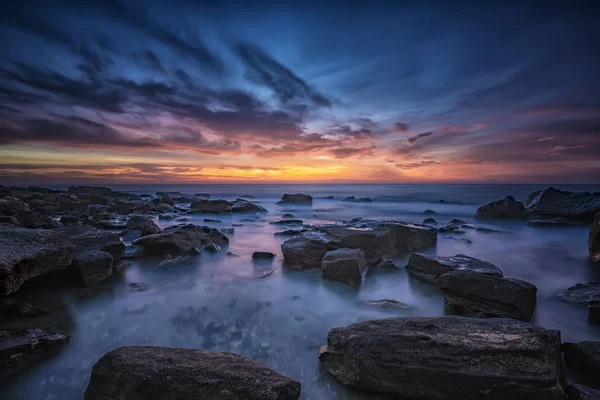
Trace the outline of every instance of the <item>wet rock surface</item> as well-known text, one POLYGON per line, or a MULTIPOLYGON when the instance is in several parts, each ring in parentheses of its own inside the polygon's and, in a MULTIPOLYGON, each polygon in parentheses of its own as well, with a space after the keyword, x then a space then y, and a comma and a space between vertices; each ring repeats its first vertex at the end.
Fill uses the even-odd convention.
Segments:
POLYGON ((387 394, 396 398, 425 399, 480 399, 484 398, 511 399, 565 399, 563 389, 559 383, 560 345, 560 332, 509 319, 481 319, 454 317, 442 317, 434 318, 416 317, 406 318, 398 317, 366 321, 344 327, 330 330, 319 357, 326 370, 345 385, 362 390, 387 394))
POLYGON ((92 249, 74 253, 73 257, 73 262, 72 267, 76 269, 79 277, 84 284, 89 285, 96 284, 110 277, 113 272, 113 257, 107 252, 101 250, 92 249))
POLYGON ((525 219, 526 213, 524 205, 511 196, 506 196, 504 199, 498 200, 479 207, 475 217, 479 219, 509 219, 520 220, 525 219))
POLYGON ((127 222, 126 226, 128 230, 135 230, 140 232, 140 236, 145 236, 147 235, 159 233, 161 230, 152 219, 142 216, 131 216, 127 222))
POLYGON ((233 211, 231 203, 225 200, 217 200, 199 199, 192 202, 190 206, 190 213, 204 213, 227 214, 231 214, 233 211))
POLYGON ((95 364, 85 396, 86 400, 163 398, 164 399, 185 399, 200 398, 204 399, 293 400, 298 399, 300 394, 300 383, 286 377, 248 358, 231 353, 210 352, 194 349, 136 346, 118 348, 106 354, 95 364))
POLYGON ((530 194, 523 202, 528 215, 538 217, 560 217, 576 221, 580 221, 590 223, 594 220, 595 215, 600 212, 600 193, 562 191, 551 187, 537 191, 530 194))
POLYGON ((354 286, 360 285, 367 271, 367 260, 364 251, 357 249, 342 248, 330 251, 325 254, 322 260, 321 267, 324 278, 341 282, 354 286))
POLYGON ((204 245, 208 245, 213 243, 219 245, 227 244, 229 240, 225 235, 216 229, 207 227, 201 227, 196 225, 188 224, 186 225, 177 225, 169 227, 159 233, 142 237, 134 241, 134 245, 142 247, 141 256, 157 256, 185 254, 193 254, 204 245))
POLYGON ((566 364, 586 376, 595 379, 597 383, 600 378, 600 341, 583 341, 578 343, 572 343, 568 342, 564 343, 562 347, 566 364))
POLYGON ((459 270, 441 275, 437 280, 438 286, 445 294, 445 302, 447 310, 453 314, 479 318, 512 318, 527 322, 531 320, 535 311, 537 296, 537 289, 534 285, 521 280, 459 270))
POLYGON ((496 266, 486 261, 461 254, 449 257, 440 257, 428 256, 417 253, 412 253, 406 266, 407 271, 422 280, 437 286, 439 277, 444 274, 453 271, 463 271, 484 274, 501 277, 503 276, 502 271, 496 266))
POLYGON ((304 194, 298 193, 294 194, 286 194, 282 195, 281 200, 279 203, 299 203, 312 204, 313 200, 312 196, 304 194))
POLYGON ((584 284, 577 284, 573 286, 566 289, 557 296, 562 300, 577 303, 587 303, 591 301, 591 300, 600 296, 600 282, 591 282, 584 284))
POLYGON ((259 205, 246 200, 240 199, 239 198, 231 205, 233 213, 244 214, 267 213, 268 211, 263 207, 259 205))
POLYGON ((40 329, 27 329, 23 330, 0 330, 0 383, 4 380, 41 361, 50 356, 64 344, 69 340, 69 337, 61 334, 46 332, 40 329))

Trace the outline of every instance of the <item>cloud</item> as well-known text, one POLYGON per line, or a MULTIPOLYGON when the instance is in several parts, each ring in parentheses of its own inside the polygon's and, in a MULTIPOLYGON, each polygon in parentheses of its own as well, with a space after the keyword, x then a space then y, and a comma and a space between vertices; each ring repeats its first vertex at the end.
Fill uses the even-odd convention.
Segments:
POLYGON ((426 166, 434 165, 438 165, 442 163, 431 160, 425 160, 427 161, 422 161, 409 163, 397 164, 395 165, 397 168, 410 170, 411 169, 415 169, 420 168, 426 166))
POLYGON ((407 138, 406 141, 406 143, 410 143, 410 144, 414 143, 419 140, 423 138, 426 138, 430 136, 434 135, 435 132, 424 132, 426 133, 421 133, 415 136, 407 138))
POLYGON ((360 157, 373 155, 373 150, 377 148, 376 146, 367 146, 369 147, 355 148, 345 147, 335 148, 328 151, 337 158, 345 158, 361 156, 360 157))
POLYGON ((405 123, 401 122, 395 122, 392 128, 392 132, 401 133, 405 133, 410 131, 409 125, 405 123))

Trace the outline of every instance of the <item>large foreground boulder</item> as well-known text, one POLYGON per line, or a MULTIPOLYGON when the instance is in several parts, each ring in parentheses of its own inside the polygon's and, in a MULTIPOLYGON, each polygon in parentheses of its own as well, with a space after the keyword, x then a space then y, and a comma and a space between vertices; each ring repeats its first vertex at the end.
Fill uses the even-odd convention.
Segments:
POLYGON ((323 277, 327 279, 339 281, 354 286, 360 285, 367 271, 367 260, 364 252, 360 249, 340 248, 326 253, 322 260, 322 269, 323 277))
POLYGON ((495 201, 479 207, 476 213, 476 218, 481 219, 517 219, 515 220, 525 219, 526 215, 525 208, 522 203, 516 200, 512 196, 508 196, 503 199, 495 201))
POLYGON ((282 245, 282 252, 287 265, 302 268, 317 268, 321 266, 321 261, 327 251, 343 248, 362 249, 370 265, 384 258, 393 257, 434 246, 437 241, 437 232, 430 227, 400 222, 387 222, 363 220, 358 220, 345 225, 325 225, 285 241, 282 245))
POLYGON ((593 262, 600 263, 600 213, 598 213, 594 220, 588 236, 588 248, 590 256, 593 262))
POLYGON ((422 280, 437 286, 439 277, 444 274, 453 271, 464 271, 502 277, 503 273, 498 267, 486 261, 461 254, 449 257, 440 257, 428 256, 414 252, 410 257, 406 266, 407 271, 422 280))
POLYGON ((0 227, 0 295, 8 295, 19 289, 23 283, 32 278, 56 270, 65 268, 72 262, 72 254, 75 248, 71 241, 54 231, 25 229, 21 228, 6 228, 0 227))
POLYGON ((549 188, 531 193, 523 202, 526 210, 530 217, 559 217, 570 220, 583 222, 592 223, 596 214, 600 212, 600 192, 595 193, 585 192, 571 192, 558 190, 550 186, 549 188))
POLYGON ((297 193, 295 194, 286 194, 282 195, 281 200, 281 201, 277 203, 297 203, 312 204, 313 200, 312 196, 304 194, 297 193))
POLYGON ((480 318, 512 318, 527 322, 531 320, 535 311, 537 289, 534 285, 521 280, 464 271, 454 271, 441 275, 438 279, 438 286, 445 294, 445 303, 448 311, 454 314, 480 318))
POLYGON ((583 341, 578 343, 573 343, 567 342, 563 344, 563 349, 565 362, 572 367, 587 376, 595 379, 600 380, 600 341, 583 341))
POLYGON ((300 383, 284 376, 248 358, 231 353, 210 352, 194 349, 134 346, 118 348, 104 355, 93 367, 91 379, 85 394, 85 400, 189 399, 218 400, 234 399, 239 400, 297 400, 300 393, 300 383))
POLYGON ((226 214, 230 214, 233 212, 231 203, 225 200, 218 200, 198 199, 200 200, 195 200, 191 203, 190 208, 190 213, 205 213, 226 214))
POLYGON ((560 332, 509 319, 477 319, 457 317, 426 318, 422 317, 404 318, 393 318, 365 321, 345 327, 330 329, 326 345, 321 349, 320 360, 328 371, 345 385, 358 389, 386 394, 403 399, 504 399, 564 400, 565 395, 559 382, 561 358, 560 349, 560 332))
POLYGON ((46 332, 40 329, 28 329, 24 330, 0 330, 0 382, 9 377, 36 363, 41 361, 54 353, 63 344, 69 340, 69 337, 61 334, 55 334, 46 332))
POLYGON ((125 252, 125 245, 121 240, 117 234, 97 229, 87 225, 83 225, 79 226, 74 226, 58 229, 55 231, 60 233, 73 243, 78 251, 89 250, 93 249, 107 252, 112 256, 114 261, 120 260, 123 256, 125 252))
POLYGON ((221 232, 216 229, 207 227, 201 227, 196 225, 188 224, 186 225, 177 225, 166 228, 161 232, 156 234, 144 236, 134 241, 134 245, 142 247, 141 256, 164 256, 168 254, 173 255, 181 255, 197 253, 202 246, 212 244, 223 245, 228 243, 229 239, 221 232))

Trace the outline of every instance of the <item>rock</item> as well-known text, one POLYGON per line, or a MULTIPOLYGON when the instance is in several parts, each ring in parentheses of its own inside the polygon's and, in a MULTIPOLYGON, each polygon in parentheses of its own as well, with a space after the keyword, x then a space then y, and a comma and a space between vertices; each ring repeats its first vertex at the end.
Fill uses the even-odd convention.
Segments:
POLYGON ((213 243, 210 244, 204 247, 204 250, 208 252, 215 253, 221 251, 221 247, 213 243))
POLYGON ((446 201, 442 199, 438 200, 438 203, 441 204, 447 204, 447 201, 446 201))
POLYGON ((527 322, 531 321, 535 310, 537 289, 534 285, 521 280, 464 271, 454 271, 441 275, 437 280, 438 286, 445 294, 445 303, 448 311, 454 314, 480 318, 511 318, 527 322))
POLYGON ((116 399, 125 400, 148 399, 199 399, 294 400, 299 398, 301 387, 300 383, 286 377, 248 358, 236 354, 212 352, 194 349, 140 346, 118 348, 106 354, 94 365, 85 395, 85 400, 101 400, 116 399))
POLYGON ((588 317, 591 321, 596 322, 600 322, 600 294, 593 296, 588 303, 588 317))
POLYGON ((149 286, 145 284, 132 282, 128 286, 130 291, 135 292, 140 292, 149 290, 149 286))
POLYGON ((69 340, 69 337, 61 334, 46 332, 40 329, 27 329, 25 330, 0 330, 0 382, 20 372, 24 369, 41 361, 55 353, 63 344, 69 340))
POLYGON ((193 197, 196 197, 208 199, 212 196, 211 195, 207 193, 198 193, 193 195, 195 196, 193 197))
POLYGON ((75 194, 93 194, 103 196, 113 196, 114 192, 109 188, 98 186, 70 186, 67 190, 68 193, 75 194))
POLYGON ((55 220, 54 222, 48 215, 34 212, 21 212, 15 215, 20 224, 27 228, 36 229, 51 229, 56 228, 55 220))
POLYGON ((190 213, 205 213, 226 214, 230 214, 233 212, 231 203, 227 201, 223 200, 214 200, 200 199, 192 202, 190 208, 190 213))
POLYGON ((600 262, 600 213, 598 213, 594 220, 588 236, 588 250, 592 261, 597 263, 600 262))
POLYGON ((228 251, 227 254, 227 256, 232 257, 239 257, 239 255, 230 251, 228 251))
POLYGON ((120 240, 119 236, 114 233, 96 229, 86 225, 79 226, 75 226, 62 228, 55 230, 66 237, 74 244, 77 251, 89 250, 92 249, 101 250, 109 253, 115 262, 121 259, 125 252, 125 244, 120 240))
POLYGON ((94 223, 93 226, 94 226, 98 228, 110 230, 123 230, 127 228, 127 224, 125 221, 119 220, 102 220, 94 223))
POLYGON ((185 217, 181 217, 174 220, 177 222, 186 222, 190 221, 190 218, 185 217))
POLYGON ((426 210, 421 214, 426 215, 435 215, 438 213, 434 211, 435 210, 428 209, 426 210))
POLYGON ((267 213, 269 212, 265 208, 258 205, 254 203, 241 199, 237 199, 236 201, 232 203, 231 207, 233 213, 244 214, 267 213))
POLYGON ((159 205, 160 204, 167 204, 171 206, 174 206, 174 202, 172 198, 167 194, 165 194, 161 197, 159 205))
POLYGON ((479 319, 456 317, 397 317, 366 321, 329 331, 326 345, 321 349, 319 357, 325 369, 345 385, 370 392, 377 392, 400 399, 492 399, 515 400, 519 399, 562 400, 566 397, 559 382, 560 372, 560 332, 509 319, 479 319))
POLYGON ((478 226, 477 226, 470 224, 464 224, 460 226, 462 227, 460 228, 474 230, 485 233, 500 233, 501 231, 489 228, 478 226))
POLYGON ((268 269, 264 270, 255 271, 254 276, 255 279, 260 279, 269 276, 274 273, 274 269, 268 269))
POLYGON ((222 228, 221 231, 222 233, 231 235, 234 234, 235 230, 234 228, 222 228))
POLYGON ((282 215, 282 218, 285 219, 295 219, 295 218, 294 214, 288 213, 286 213, 282 215))
POLYGON ((13 216, 8 216, 0 215, 0 223, 10 224, 13 225, 18 226, 22 226, 20 222, 13 216))
POLYGON ((76 252, 73 256, 73 267, 77 270, 82 282, 87 285, 94 285, 110 277, 113 271, 113 257, 108 253, 104 251, 93 249, 76 252))
POLYGON ((466 223, 466 221, 459 219, 453 219, 448 223, 451 224, 458 225, 462 225, 466 223))
POLYGON ((143 248, 141 246, 129 245, 130 246, 126 246, 125 252, 122 258, 125 259, 135 259, 139 257, 143 248))
POLYGON ((566 392, 570 400, 600 400, 600 390, 593 389, 589 387, 583 385, 577 384, 567 386, 566 392))
POLYGON ((222 221, 223 220, 208 218, 204 218, 203 222, 214 223, 221 223, 222 221))
POLYGON ((587 226, 588 224, 584 222, 569 220, 571 219, 566 219, 562 217, 550 217, 552 218, 546 217, 541 218, 539 217, 535 217, 527 221, 527 225, 537 227, 545 227, 550 228, 554 227, 571 226, 587 226))
POLYGON ((79 225, 80 220, 78 217, 69 215, 63 215, 62 217, 61 215, 60 221, 63 225, 68 226, 74 226, 79 225))
POLYGON ((526 218, 526 212, 523 203, 516 200, 511 196, 506 196, 504 199, 495 201, 479 207, 474 218, 483 219, 510 219, 521 220, 526 218))
POLYGON ((285 194, 281 197, 281 201, 277 203, 301 203, 312 204, 313 200, 313 198, 309 195, 307 195, 298 193, 296 194, 285 194))
POLYGON ((274 236, 296 236, 304 232, 306 232, 309 230, 305 229, 288 229, 283 231, 277 232, 274 233, 274 236))
POLYGON ((447 236, 445 237, 469 245, 472 244, 472 240, 468 238, 462 237, 447 236))
POLYGON ((453 224, 448 224, 448 225, 438 228, 438 232, 444 233, 451 232, 456 232, 460 231, 460 226, 453 224))
POLYGON ((565 342, 562 347, 566 364, 579 371, 586 376, 592 378, 597 382, 600 378, 600 341, 583 341, 578 343, 573 343, 565 342))
POLYGON ((327 279, 339 281, 351 285, 360 285, 367 271, 367 260, 364 251, 360 249, 339 248, 328 252, 323 257, 321 265, 323 277, 327 279))
POLYGON ((170 214, 159 214, 158 219, 161 220, 171 220, 175 218, 174 215, 170 214))
POLYGON ((9 196, 5 196, 7 197, 0 198, 0 213, 7 215, 15 215, 22 212, 29 212, 29 206, 21 199, 9 196))
POLYGON ((220 245, 227 244, 229 240, 224 234, 213 228, 198 226, 189 224, 187 225, 177 225, 166 228, 160 233, 142 237, 134 241, 134 244, 142 247, 141 256, 163 256, 167 254, 179 255, 180 254, 194 254, 203 245, 214 243, 220 245))
POLYGON ((189 256, 177 256, 179 257, 164 259, 166 260, 161 261, 158 266, 162 268, 175 266, 187 261, 189 258, 189 256))
POLYGON ((592 223, 596 214, 600 212, 600 193, 580 192, 571 192, 558 190, 550 186, 549 188, 531 193, 523 202, 525 208, 527 213, 530 217, 561 217, 571 220, 592 223))
POLYGON ((425 224, 437 224, 437 221, 433 218, 425 218, 422 223, 425 224))
POLYGON ((372 202, 372 199, 368 198, 368 197, 356 199, 355 196, 350 196, 345 198, 341 201, 350 202, 372 202))
POLYGON ((275 256, 275 254, 268 252, 258 251, 260 252, 254 252, 252 256, 252 259, 273 259, 275 256))
POLYGON ((502 277, 503 273, 498 267, 488 262, 461 254, 450 257, 430 257, 417 253, 412 253, 406 266, 406 270, 418 278, 432 284, 437 285, 439 276, 452 271, 464 271, 502 277))
POLYGON ((298 219, 285 219, 283 220, 272 221, 268 223, 270 224, 275 225, 294 225, 303 224, 303 221, 298 219))
POLYGON ((413 308, 409 305, 396 300, 390 299, 382 299, 380 300, 372 300, 364 301, 359 303, 360 306, 365 306, 374 308, 378 308, 384 310, 395 311, 404 310, 413 308))
POLYGON ((153 220, 147 217, 136 215, 129 217, 126 225, 128 230, 136 230, 140 232, 140 236, 144 236, 152 234, 160 233, 161 231, 160 227, 155 224, 153 220))
POLYGON ((558 297, 562 300, 577 303, 587 303, 591 301, 594 297, 600 296, 600 282, 590 282, 586 284, 577 284, 573 286, 568 288, 559 294, 558 297))
POLYGON ((172 205, 165 203, 161 203, 154 209, 156 212, 163 213, 171 213, 175 211, 174 207, 172 205))
POLYGON ((374 264, 371 268, 371 269, 384 271, 396 270, 400 268, 392 261, 393 260, 387 258, 383 258, 374 264))
POLYGON ((287 265, 301 268, 320 267, 322 259, 326 252, 340 248, 357 248, 363 250, 369 263, 373 264, 382 258, 403 255, 409 252, 434 246, 437 241, 437 232, 433 229, 426 226, 392 221, 388 222, 364 220, 360 219, 345 225, 324 225, 287 240, 282 245, 282 252, 287 265))
POLYGON ((72 261, 72 253, 75 248, 71 242, 55 231, 25 229, 25 228, 7 228, 0 227, 0 295, 8 295, 19 289, 23 283, 32 278, 57 270, 66 268, 72 261))

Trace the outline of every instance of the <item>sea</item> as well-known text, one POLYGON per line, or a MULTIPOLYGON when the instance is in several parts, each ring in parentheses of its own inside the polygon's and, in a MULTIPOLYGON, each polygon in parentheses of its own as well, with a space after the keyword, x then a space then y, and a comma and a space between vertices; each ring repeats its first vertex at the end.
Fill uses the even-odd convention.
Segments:
MULTIPOLYGON (((490 229, 495 232, 468 230, 463 234, 439 233, 437 246, 422 252, 429 255, 449 256, 463 254, 483 259, 500 267, 506 277, 522 279, 538 286, 538 302, 533 324, 561 331, 563 341, 600 340, 600 327, 587 321, 587 308, 557 300, 557 294, 574 284, 600 280, 600 267, 590 264, 587 247, 588 226, 533 227, 521 221, 476 221, 473 216, 480 205, 511 195, 518 199, 549 185, 391 185, 386 184, 352 185, 325 184, 313 185, 242 185, 236 184, 162 185, 106 185, 115 190, 152 195, 161 191, 186 194, 209 193, 212 199, 233 200, 240 197, 254 201, 268 210, 268 214, 253 221, 246 215, 189 215, 190 223, 218 228, 235 228, 228 247, 215 254, 204 252, 177 266, 160 268, 157 261, 132 260, 110 284, 93 294, 82 295, 67 288, 49 289, 47 284, 31 289, 31 296, 47 296, 49 303, 59 301, 68 311, 72 327, 71 339, 56 356, 24 372, 0 389, 0 399, 82 400, 93 365, 105 353, 120 346, 149 345, 193 348, 242 354, 301 382, 301 399, 369 399, 377 397, 346 388, 326 373, 319 363, 317 354, 330 329, 364 320, 397 316, 444 316, 443 295, 430 286, 413 279, 404 269, 409 255, 393 259, 399 270, 368 273, 360 289, 322 279, 320 270, 294 270, 283 265, 281 243, 289 238, 273 235, 282 228, 268 223, 288 212, 311 225, 341 223, 356 217, 422 223, 427 209, 436 211, 433 216, 441 227, 456 218, 490 229), (305 193, 314 197, 312 206, 276 205, 283 193, 305 193), (391 311, 361 306, 365 300, 393 299, 408 304, 408 309, 391 311), (272 262, 253 263, 251 256, 254 251, 272 251, 276 256, 272 262), (340 201, 347 196, 372 198, 372 203, 340 201), (130 283, 143 284, 148 290, 131 291, 130 283), (264 269, 274 269, 272 274, 262 277, 264 269), (219 221, 204 222, 205 217, 219 221)), ((573 191, 600 191, 600 185, 554 185, 557 189, 573 191)), ((162 229, 177 222, 156 219, 162 229)))

